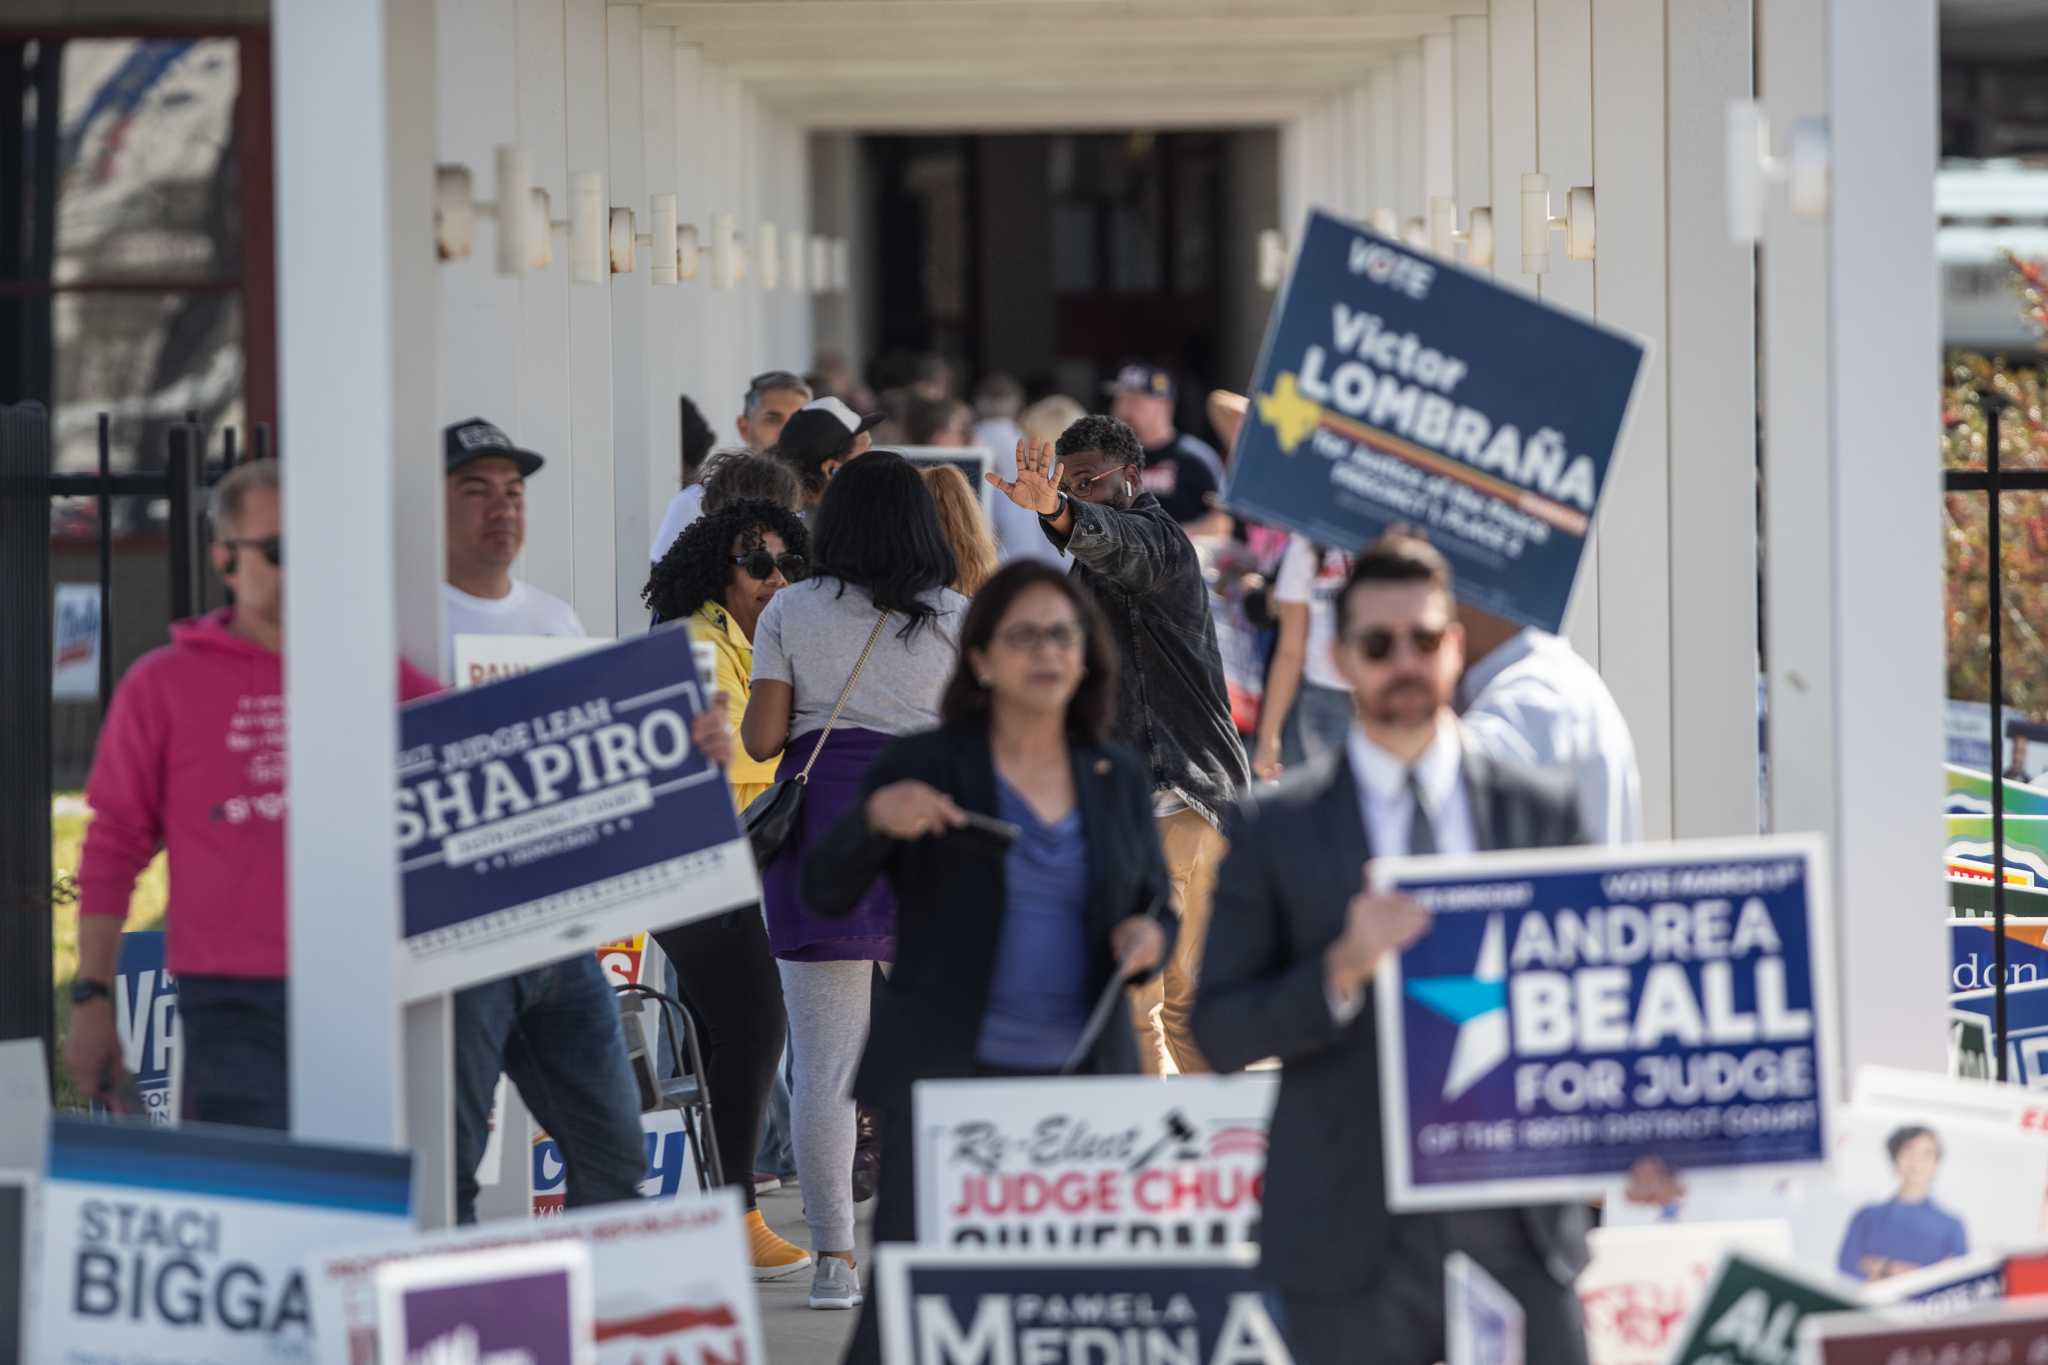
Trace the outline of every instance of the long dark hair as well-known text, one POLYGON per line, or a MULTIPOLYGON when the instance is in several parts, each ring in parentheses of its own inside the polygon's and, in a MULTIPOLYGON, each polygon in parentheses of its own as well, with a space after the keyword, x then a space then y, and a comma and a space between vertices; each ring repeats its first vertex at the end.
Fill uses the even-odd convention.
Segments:
POLYGON ((907 636, 936 615, 936 608, 922 597, 954 581, 958 565, 942 529, 935 503, 914 466, 896 452, 875 449, 840 466, 828 486, 813 527, 815 574, 838 579, 841 594, 849 584, 867 591, 877 607, 909 617, 899 635, 907 636))
POLYGON ((737 569, 732 563, 734 545, 758 546, 765 532, 779 534, 788 554, 806 555, 810 538, 800 518, 784 506, 765 500, 742 500, 704 513, 687 526, 652 570, 641 599, 662 623, 687 618, 706 602, 721 600, 737 569))
POLYGON ((1050 586, 1065 595, 1076 611, 1084 635, 1084 674, 1067 707, 1066 726, 1070 742, 1097 746, 1108 740, 1114 718, 1118 689, 1119 654, 1105 617, 1090 594, 1060 569, 1040 560, 1023 558, 998 571, 974 597, 962 625, 959 641, 960 660, 941 699, 941 723, 949 727, 985 720, 989 706, 989 693, 977 680, 969 658, 969 650, 987 650, 1008 611, 1020 595, 1033 587, 1050 586))

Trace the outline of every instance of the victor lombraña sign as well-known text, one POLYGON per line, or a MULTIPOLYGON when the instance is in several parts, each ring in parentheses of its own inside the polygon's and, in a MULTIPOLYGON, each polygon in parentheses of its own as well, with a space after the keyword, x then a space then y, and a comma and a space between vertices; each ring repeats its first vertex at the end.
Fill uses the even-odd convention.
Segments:
POLYGON ((1256 1255, 1250 1248, 1196 1256, 1125 1256, 1101 1253, 1050 1254, 885 1244, 877 1248, 877 1278, 883 1365, 1032 1365, 1036 1362, 1087 1362, 1091 1365, 1156 1365, 1163 1361, 1192 1365, 1294 1365, 1270 1299, 1256 1278, 1256 1255))
POLYGON ((755 863, 735 815, 724 773, 693 747, 690 722, 705 705, 686 628, 659 630, 485 686, 446 693, 403 707, 396 816, 405 897, 401 981, 407 1000, 452 990, 595 947, 608 939, 718 913, 759 899, 755 863))
POLYGON ((1423 532, 1453 563, 1460 599, 1516 621, 1558 631, 1645 351, 1640 341, 1320 212, 1312 212, 1261 352, 1248 418, 1240 431, 1226 501, 1243 515, 1288 526, 1319 542, 1355 550, 1399 521, 1423 532))
POLYGON ((1498 1205, 1595 1196, 1647 1152, 1682 1170, 1816 1166, 1825 1161, 1835 1076, 1832 985, 1822 847, 1814 838, 1794 836, 1651 846, 1627 850, 1580 849, 1373 862, 1375 886, 1407 892, 1435 912, 1431 931, 1382 966, 1376 984, 1389 1203, 1403 1209, 1498 1205))
POLYGON ((1175 1078, 1092 1077, 919 1082, 912 1095, 920 1151, 916 1168, 919 1241, 930 1245, 1046 1250, 1151 1250, 1225 1247, 1255 1240, 1259 1222, 1269 1120, 1279 1077, 1271 1072, 1175 1078))
POLYGON ((37 1348, 28 1358, 44 1365, 266 1365, 317 1360, 305 1266, 317 1251, 337 1243, 410 1234, 410 1154, 323 1146, 240 1129, 101 1124, 59 1118, 53 1126, 42 1204, 43 1242, 37 1348))

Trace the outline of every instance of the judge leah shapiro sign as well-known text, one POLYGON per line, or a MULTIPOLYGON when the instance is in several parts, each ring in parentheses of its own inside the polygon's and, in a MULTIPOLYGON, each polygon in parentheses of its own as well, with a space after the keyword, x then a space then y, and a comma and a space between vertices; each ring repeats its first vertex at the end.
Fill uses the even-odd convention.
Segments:
POLYGON ((1376 889, 1405 891, 1436 913, 1430 932, 1383 964, 1375 980, 1389 1204, 1406 1210, 1594 1197, 1642 1155, 1656 1153, 1678 1169, 1818 1167, 1827 1156, 1835 1077, 1834 1015, 1822 848, 1817 839, 1793 836, 1608 849, 1489 853, 1466 859, 1379 859, 1371 866, 1376 889))
POLYGON ((655 929, 731 909, 758 898, 758 877, 723 774, 689 742, 690 723, 705 705, 686 628, 666 628, 486 686, 442 694, 403 708, 396 815, 404 895, 403 994, 410 1000, 500 977, 642 929, 655 929))

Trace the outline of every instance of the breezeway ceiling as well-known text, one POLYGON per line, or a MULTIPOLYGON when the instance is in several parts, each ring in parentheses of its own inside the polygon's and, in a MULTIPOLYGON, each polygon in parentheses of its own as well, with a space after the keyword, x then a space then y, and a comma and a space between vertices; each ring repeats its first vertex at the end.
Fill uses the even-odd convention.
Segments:
POLYGON ((739 76, 765 103, 807 126, 887 129, 946 128, 1225 125, 1282 121, 1357 80, 1363 69, 1428 34, 1448 32, 1453 16, 1486 14, 1488 0, 649 0, 642 11, 647 24, 667 27, 739 76))

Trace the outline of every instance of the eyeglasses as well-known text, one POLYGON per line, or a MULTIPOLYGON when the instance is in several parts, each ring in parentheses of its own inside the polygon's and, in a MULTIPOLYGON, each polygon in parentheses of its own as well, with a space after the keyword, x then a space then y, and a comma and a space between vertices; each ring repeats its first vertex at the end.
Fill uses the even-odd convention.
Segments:
POLYGON ((1070 494, 1084 497, 1099 483, 1121 473, 1128 465, 1120 465, 1089 475, 1062 479, 1063 488, 1070 494))
POLYGON ((1023 623, 1006 627, 995 634, 995 640, 1006 648, 1025 654, 1035 653, 1042 644, 1051 644, 1058 652, 1069 652, 1079 649, 1085 639, 1082 627, 1076 622, 1064 622, 1042 627, 1023 623))
MULTIPOLYGON (((258 550, 272 567, 282 567, 282 546, 281 537, 274 536, 261 539, 235 538, 224 538, 219 543, 230 548, 231 551, 244 547, 258 550)), ((232 572, 232 558, 229 565, 232 572)))
POLYGON ((1347 642, 1369 661, 1382 663, 1392 655, 1399 640, 1405 638, 1419 656, 1428 657, 1437 653, 1448 633, 1448 627, 1429 627, 1413 626, 1402 630, 1374 627, 1355 632, 1347 642))
POLYGON ((800 554, 788 553, 777 556, 764 549, 757 549, 745 554, 734 556, 729 561, 756 580, 765 581, 770 578, 779 570, 785 579, 792 583, 800 581, 807 576, 807 559, 800 554))

